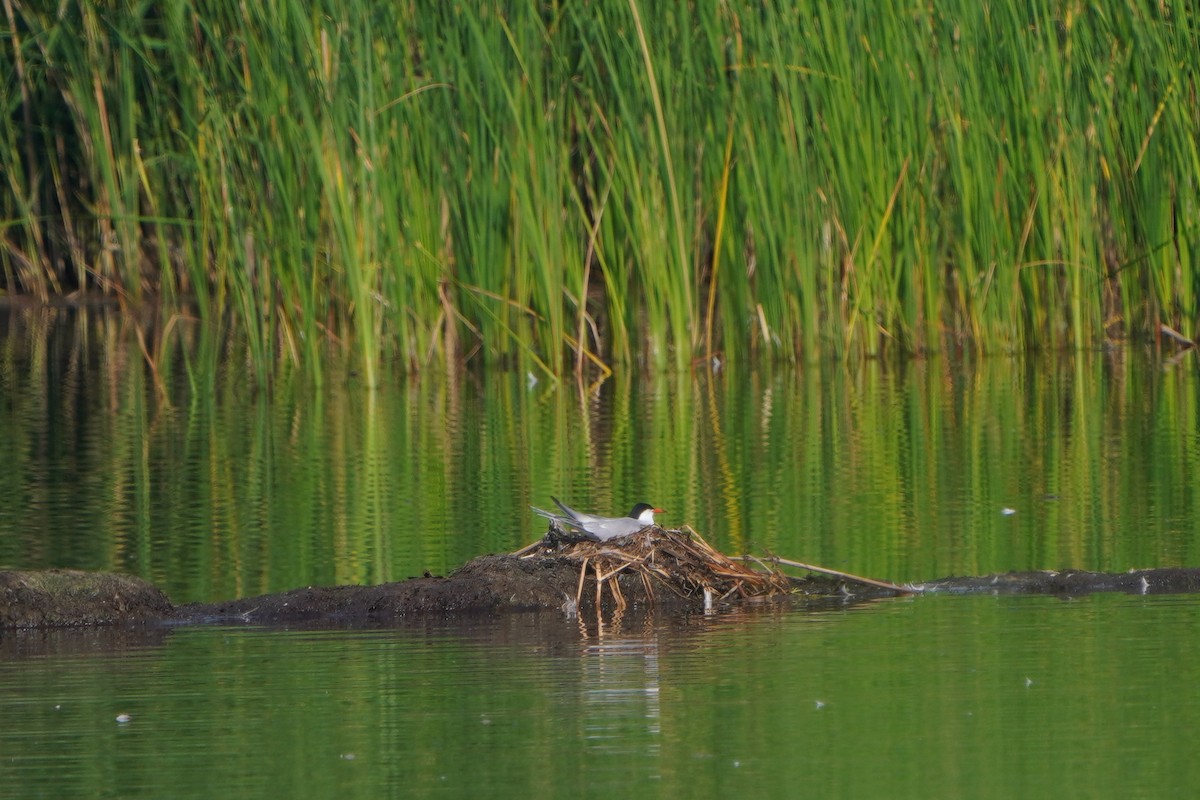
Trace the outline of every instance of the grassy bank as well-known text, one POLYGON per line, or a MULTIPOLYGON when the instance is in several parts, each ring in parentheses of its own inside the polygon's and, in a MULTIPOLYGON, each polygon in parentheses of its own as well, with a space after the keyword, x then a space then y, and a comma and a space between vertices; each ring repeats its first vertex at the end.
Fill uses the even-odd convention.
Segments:
POLYGON ((1040 2, 1017 11, 960 0, 931 7, 880 9, 874 2, 801 3, 798 12, 756 4, 542 3, 487 4, 323 2, 108 2, 58 5, 8 0, 0 38, 0 160, 0 277, 7 292, 47 297, 84 288, 136 304, 160 298, 166 338, 183 312, 246 343, 262 375, 284 360, 318 372, 328 344, 351 349, 369 382, 384 361, 417 369, 446 360, 487 359, 560 375, 579 364, 685 366, 699 356, 792 358, 948 348, 1091 347, 1107 336, 1149 337, 1164 322, 1192 334, 1200 272, 1195 246, 1200 185, 1200 111, 1194 62, 1200 27, 1163 5, 1040 2))

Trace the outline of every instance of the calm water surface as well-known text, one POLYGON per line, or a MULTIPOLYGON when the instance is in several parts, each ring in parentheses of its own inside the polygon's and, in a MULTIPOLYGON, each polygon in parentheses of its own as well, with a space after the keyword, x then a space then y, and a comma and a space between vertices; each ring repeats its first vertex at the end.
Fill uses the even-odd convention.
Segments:
MULTIPOLYGON (((779 554, 895 581, 1060 566, 1105 570, 1200 564, 1196 500, 1200 413, 1196 365, 1133 351, 1072 357, 836 365, 670 376, 624 375, 582 390, 503 372, 392 378, 374 392, 333 366, 321 388, 285 376, 269 391, 257 391, 235 363, 216 379, 164 362, 165 404, 143 368, 126 324, 105 314, 60 311, 0 318, 0 456, 0 568, 72 567, 129 571, 161 584, 176 601, 212 600, 310 584, 371 583, 448 570, 477 554, 516 549, 542 532, 527 507, 557 495, 583 508, 623 510, 643 498, 669 509, 667 524, 690 524, 723 550, 779 554)), ((1194 598, 1100 596, 1076 599, 927 597, 831 611, 785 609, 666 619, 579 620, 535 615, 369 632, 185 629, 0 633, 0 796, 614 796, 789 796, 998 797, 1162 797, 1200 790, 1190 739, 1200 711, 1200 630, 1194 598)))
POLYGON ((1192 598, 1102 596, 1067 602, 1038 598, 923 598, 837 612, 778 611, 666 620, 628 619, 605 626, 529 615, 462 626, 355 633, 190 629, 123 639, 112 634, 46 633, 7 636, 0 650, 0 796, 245 797, 514 796, 551 798, 573 796, 789 797, 810 786, 828 797, 1157 797, 1189 795, 1200 776, 1189 731, 1199 724, 1197 605, 1192 598))

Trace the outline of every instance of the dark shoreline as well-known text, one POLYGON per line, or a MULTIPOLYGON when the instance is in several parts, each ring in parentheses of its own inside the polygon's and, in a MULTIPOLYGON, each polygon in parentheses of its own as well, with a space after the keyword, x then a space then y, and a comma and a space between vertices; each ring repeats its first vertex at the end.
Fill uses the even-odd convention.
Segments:
MULTIPOLYGON (((573 611, 581 572, 576 564, 550 556, 523 560, 512 555, 488 555, 473 560, 447 577, 424 577, 373 586, 310 587, 217 603, 173 604, 161 589, 135 576, 71 570, 0 571, 0 629, 89 628, 102 626, 239 624, 256 625, 328 625, 342 627, 377 627, 408 621, 525 611, 573 611)), ((1116 573, 1099 573, 1069 570, 1013 573, 975 577, 953 577, 911 585, 912 594, 1034 594, 1066 598, 1101 592, 1136 594, 1184 594, 1200 592, 1200 568, 1158 568, 1116 573)), ((728 601, 724 605, 777 603, 826 608, 898 596, 903 593, 826 577, 794 579, 794 593, 783 597, 728 601)), ((619 577, 621 590, 631 606, 693 612, 704 608, 703 596, 686 597, 661 591, 649 596, 641 579, 632 575, 619 577)), ((588 580, 580 597, 580 612, 595 610, 594 581, 588 580)), ((603 592, 600 610, 608 612, 615 606, 610 591, 603 592)))

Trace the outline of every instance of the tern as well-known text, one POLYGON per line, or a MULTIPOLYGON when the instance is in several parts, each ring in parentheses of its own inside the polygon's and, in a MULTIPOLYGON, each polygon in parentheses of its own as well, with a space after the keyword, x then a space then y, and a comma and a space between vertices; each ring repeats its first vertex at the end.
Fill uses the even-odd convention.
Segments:
POLYGON ((535 513, 563 526, 583 532, 590 538, 599 541, 603 541, 635 533, 655 524, 654 513, 663 513, 663 509, 657 508, 645 503, 637 503, 625 517, 607 517, 579 512, 571 508, 552 496, 554 503, 562 510, 563 514, 557 514, 530 506, 535 513))

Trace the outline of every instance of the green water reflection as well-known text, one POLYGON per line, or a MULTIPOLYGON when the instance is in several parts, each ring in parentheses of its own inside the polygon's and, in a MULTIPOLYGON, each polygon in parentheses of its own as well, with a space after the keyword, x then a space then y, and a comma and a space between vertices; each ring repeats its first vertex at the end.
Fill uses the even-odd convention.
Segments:
POLYGON ((602 630, 560 617, 519 616, 452 628, 344 633, 195 629, 166 632, 158 642, 96 642, 90 654, 42 633, 17 656, 12 635, 0 644, 0 797, 67 796, 182 797, 581 796, 792 797, 811 790, 828 797, 1174 797, 1200 785, 1200 773, 1187 732, 1200 722, 1194 599, 1096 596, 1072 602, 1035 598, 926 597, 837 613, 774 612, 664 621, 630 619, 602 630))
MULTIPOLYGON (((159 398, 125 319, 83 309, 0 317, 0 428, 6 432, 0 481, 0 567, 76 567, 130 571, 160 583, 176 601, 219 599, 318 583, 370 583, 447 570, 481 553, 516 549, 541 533, 527 506, 556 494, 585 509, 622 509, 643 498, 669 508, 668 523, 690 523, 722 549, 772 552, 895 581, 1057 566, 1110 570, 1200 563, 1196 508, 1197 382, 1195 365, 1132 351, 1062 357, 843 364, 675 375, 619 374, 597 387, 556 386, 501 372, 392 377, 374 393, 332 364, 324 388, 283 376, 270 390, 256 390, 233 358, 219 377, 190 373, 182 359, 159 364, 169 403, 159 398)), ((362 633, 204 629, 0 632, 0 797, 658 796, 1157 797, 1192 793, 1200 783, 1188 733, 1200 722, 1198 602, 1192 597, 1095 596, 1081 599, 920 597, 840 611, 746 611, 713 617, 625 620, 619 625, 528 615, 362 633)))
POLYGON ((554 385, 503 372, 393 377, 376 392, 332 366, 323 389, 284 377, 269 391, 257 391, 235 363, 207 384, 176 365, 170 406, 158 402, 127 327, 108 316, 54 309, 9 325, 0 345, 0 426, 8 432, 0 481, 0 566, 122 569, 156 580, 178 601, 218 599, 311 584, 380 582, 449 569, 480 553, 516 549, 542 530, 527 508, 555 494, 584 509, 622 511, 642 498, 668 508, 667 524, 689 523, 724 550, 778 554, 892 580, 922 580, 944 575, 1065 566, 1107 570, 1200 563, 1200 515, 1195 514, 1198 416, 1196 369, 1190 361, 1167 367, 1150 353, 1123 352, 1063 357, 835 364, 741 372, 617 375, 598 386, 554 385))

